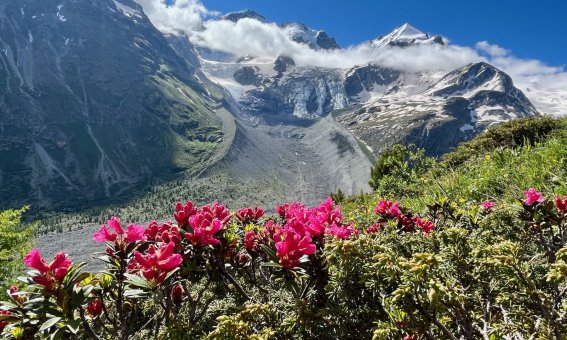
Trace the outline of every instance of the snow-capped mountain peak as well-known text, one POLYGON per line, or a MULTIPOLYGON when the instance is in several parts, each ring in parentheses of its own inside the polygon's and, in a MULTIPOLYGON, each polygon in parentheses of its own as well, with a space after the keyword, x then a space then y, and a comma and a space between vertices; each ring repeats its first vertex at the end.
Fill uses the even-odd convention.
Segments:
POLYGON ((401 26, 395 29, 389 36, 392 40, 405 39, 427 39, 428 35, 407 23, 406 23, 401 26))
POLYGON ((226 20, 234 22, 236 22, 242 19, 246 18, 253 19, 257 20, 261 22, 266 22, 266 18, 263 16, 254 11, 254 10, 247 9, 241 11, 228 13, 218 19, 221 20, 226 20))
POLYGON ((325 31, 321 30, 315 30, 310 28, 304 24, 300 23, 286 23, 281 25, 281 26, 289 37, 294 41, 299 43, 306 44, 313 49, 317 50, 322 49, 339 49, 340 47, 337 43, 335 39, 329 36, 325 31))
POLYGON ((386 36, 382 36, 372 41, 371 44, 376 47, 388 46, 393 46, 404 47, 412 45, 425 44, 435 44, 433 43, 445 45, 441 36, 435 36, 431 37, 430 35, 419 30, 408 23, 406 23, 395 29, 386 36))

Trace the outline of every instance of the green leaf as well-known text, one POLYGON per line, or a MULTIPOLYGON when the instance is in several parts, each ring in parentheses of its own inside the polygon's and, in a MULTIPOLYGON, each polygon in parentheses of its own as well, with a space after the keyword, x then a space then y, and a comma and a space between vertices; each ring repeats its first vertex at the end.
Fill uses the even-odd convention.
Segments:
POLYGON ((165 278, 164 281, 166 281, 173 275, 178 271, 179 271, 180 267, 178 267, 168 273, 165 278))
POLYGON ((52 327, 58 323, 61 319, 61 317, 54 317, 44 322, 41 326, 39 330, 39 332, 42 332, 52 327))
POLYGON ((125 274, 125 275, 128 279, 126 282, 131 285, 137 287, 149 289, 151 287, 150 286, 149 282, 145 279, 137 275, 129 274, 125 274))
POLYGON ((9 308, 10 309, 18 307, 13 303, 9 301, 0 301, 0 306, 9 308))
POLYGON ((94 286, 90 285, 88 285, 82 288, 84 296, 89 296, 94 288, 94 286))
POLYGON ((266 262, 268 263, 263 263, 262 266, 263 267, 279 268, 283 268, 282 267, 279 263, 273 262, 266 262))
POLYGON ((147 296, 147 292, 143 290, 139 289, 126 289, 124 293, 124 296, 128 298, 142 298, 147 296))
POLYGON ((43 297, 39 297, 37 298, 31 299, 27 301, 24 302, 24 305, 34 305, 46 302, 46 299, 43 297))
POLYGON ((64 328, 58 328, 55 332, 50 335, 50 340, 56 340, 63 339, 64 333, 64 328))
POLYGON ((70 320, 66 322, 66 326, 70 331, 73 334, 77 334, 80 329, 81 323, 81 321, 77 319, 75 320, 70 320))

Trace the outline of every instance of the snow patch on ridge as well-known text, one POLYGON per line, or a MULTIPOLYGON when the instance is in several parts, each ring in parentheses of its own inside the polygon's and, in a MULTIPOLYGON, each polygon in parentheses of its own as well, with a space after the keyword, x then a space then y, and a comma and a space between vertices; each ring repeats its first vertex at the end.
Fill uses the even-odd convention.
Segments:
POLYGON ((64 16, 60 14, 60 12, 63 6, 62 4, 61 4, 57 6, 57 14, 56 14, 58 18, 61 22, 64 22, 68 20, 64 17, 64 16))
POLYGON ((138 10, 123 4, 115 0, 113 0, 113 1, 115 5, 125 16, 130 17, 140 17, 142 16, 140 12, 138 10))

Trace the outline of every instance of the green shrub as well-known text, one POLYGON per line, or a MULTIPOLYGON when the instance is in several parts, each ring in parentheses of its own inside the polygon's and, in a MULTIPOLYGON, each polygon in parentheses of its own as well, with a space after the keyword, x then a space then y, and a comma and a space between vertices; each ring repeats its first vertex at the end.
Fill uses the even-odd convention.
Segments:
POLYGON ((0 269, 0 288, 3 296, 9 284, 13 279, 22 269, 22 258, 30 250, 33 240, 34 226, 23 226, 21 223, 22 214, 27 210, 27 207, 17 210, 12 210, 0 211, 0 269))
POLYGON ((424 149, 419 149, 412 145, 407 146, 399 144, 395 144, 381 154, 379 158, 371 169, 369 185, 379 194, 390 194, 398 196, 406 192, 409 183, 415 182, 433 163, 433 159, 425 156, 424 149))
POLYGON ((549 120, 543 119, 502 126, 472 145, 485 145, 476 149, 462 146, 458 162, 434 164, 413 148, 396 147, 375 166, 377 192, 344 198, 340 208, 330 199, 311 209, 296 202, 276 207, 276 216, 263 216, 262 209, 242 209, 231 212, 219 203, 198 208, 190 202, 177 204, 174 215, 177 224, 152 222, 146 227, 130 224, 124 229, 116 219, 109 220, 94 236, 95 240, 108 245, 101 257, 107 269, 96 273, 83 273, 81 264, 75 265, 61 252, 48 265, 34 249, 24 260, 33 269, 23 280, 25 288, 0 305, 0 330, 5 338, 133 338, 288 339, 292 338, 351 339, 564 339, 567 332, 567 138, 565 120, 552 121, 553 130, 547 130, 549 120), (399 193, 400 203, 382 199, 399 193), (505 138, 519 134, 523 137, 507 142, 505 138))

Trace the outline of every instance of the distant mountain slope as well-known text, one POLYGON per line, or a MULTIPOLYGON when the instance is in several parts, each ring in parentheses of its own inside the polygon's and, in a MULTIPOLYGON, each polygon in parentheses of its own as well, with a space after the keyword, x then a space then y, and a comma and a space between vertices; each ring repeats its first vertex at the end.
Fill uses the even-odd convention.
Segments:
MULTIPOLYGON (((274 57, 260 57, 245 53, 238 55, 193 45, 188 36, 175 31, 164 34, 155 28, 134 0, 47 0, 43 1, 23 0, 0 3, 0 209, 29 203, 44 209, 78 209, 129 197, 138 190, 175 178, 181 181, 198 179, 206 188, 208 178, 221 177, 232 183, 253 183, 259 178, 278 178, 277 188, 265 189, 274 199, 282 197, 298 198, 313 204, 339 188, 349 194, 367 189, 369 166, 385 147, 396 142, 411 142, 426 148, 428 154, 442 154, 497 122, 540 114, 505 73, 486 63, 475 63, 450 72, 413 72, 371 63, 350 68, 309 66, 284 54, 274 57)), ((226 26, 227 21, 256 20, 282 31, 291 40, 290 44, 314 54, 329 54, 341 49, 333 37, 299 23, 272 24, 256 12, 248 10, 224 15, 214 22, 226 26)), ((401 50, 418 44, 437 49, 447 48, 444 38, 423 33, 407 23, 390 33, 362 44, 362 48, 375 52, 392 48, 401 50)), ((249 195, 261 195, 254 188, 249 195)))
MULTIPOLYGON (((490 125, 516 118, 539 115, 538 111, 521 91, 516 88, 508 75, 493 66, 483 62, 469 65, 450 72, 414 72, 387 67, 372 63, 350 69, 333 68, 299 65, 289 56, 281 55, 276 59, 222 55, 222 60, 215 58, 215 53, 200 53, 202 70, 221 85, 226 87, 239 104, 242 112, 255 117, 282 117, 317 120, 332 113, 375 157, 387 146, 399 142, 410 142, 426 148, 427 153, 438 155, 446 152, 458 144, 485 130, 490 125)), ((371 49, 400 48, 426 44, 441 49, 446 47, 443 37, 426 34, 408 24, 404 24, 388 34, 363 44, 371 49)), ((311 31, 305 26, 302 31, 311 31)))
POLYGON ((69 0, 21 0, 0 2, 0 208, 30 203, 37 207, 73 208, 129 194, 132 189, 145 185, 153 178, 165 178, 184 170, 195 171, 203 167, 216 151, 222 136, 219 122, 214 112, 215 102, 212 86, 209 90, 200 79, 198 69, 191 65, 189 56, 183 57, 171 48, 166 38, 151 24, 139 5, 130 0, 73 1, 69 0))
POLYGON ((367 67, 350 71, 350 78, 363 79, 378 78, 383 82, 367 87, 360 86, 360 97, 370 98, 366 102, 343 110, 336 117, 375 154, 394 143, 413 143, 426 149, 429 154, 438 155, 443 154, 462 141, 467 140, 494 124, 514 119, 539 115, 536 109, 520 90, 515 87, 510 77, 503 72, 488 64, 483 62, 469 65, 449 73, 434 83, 425 75, 409 75, 378 67, 367 67))

